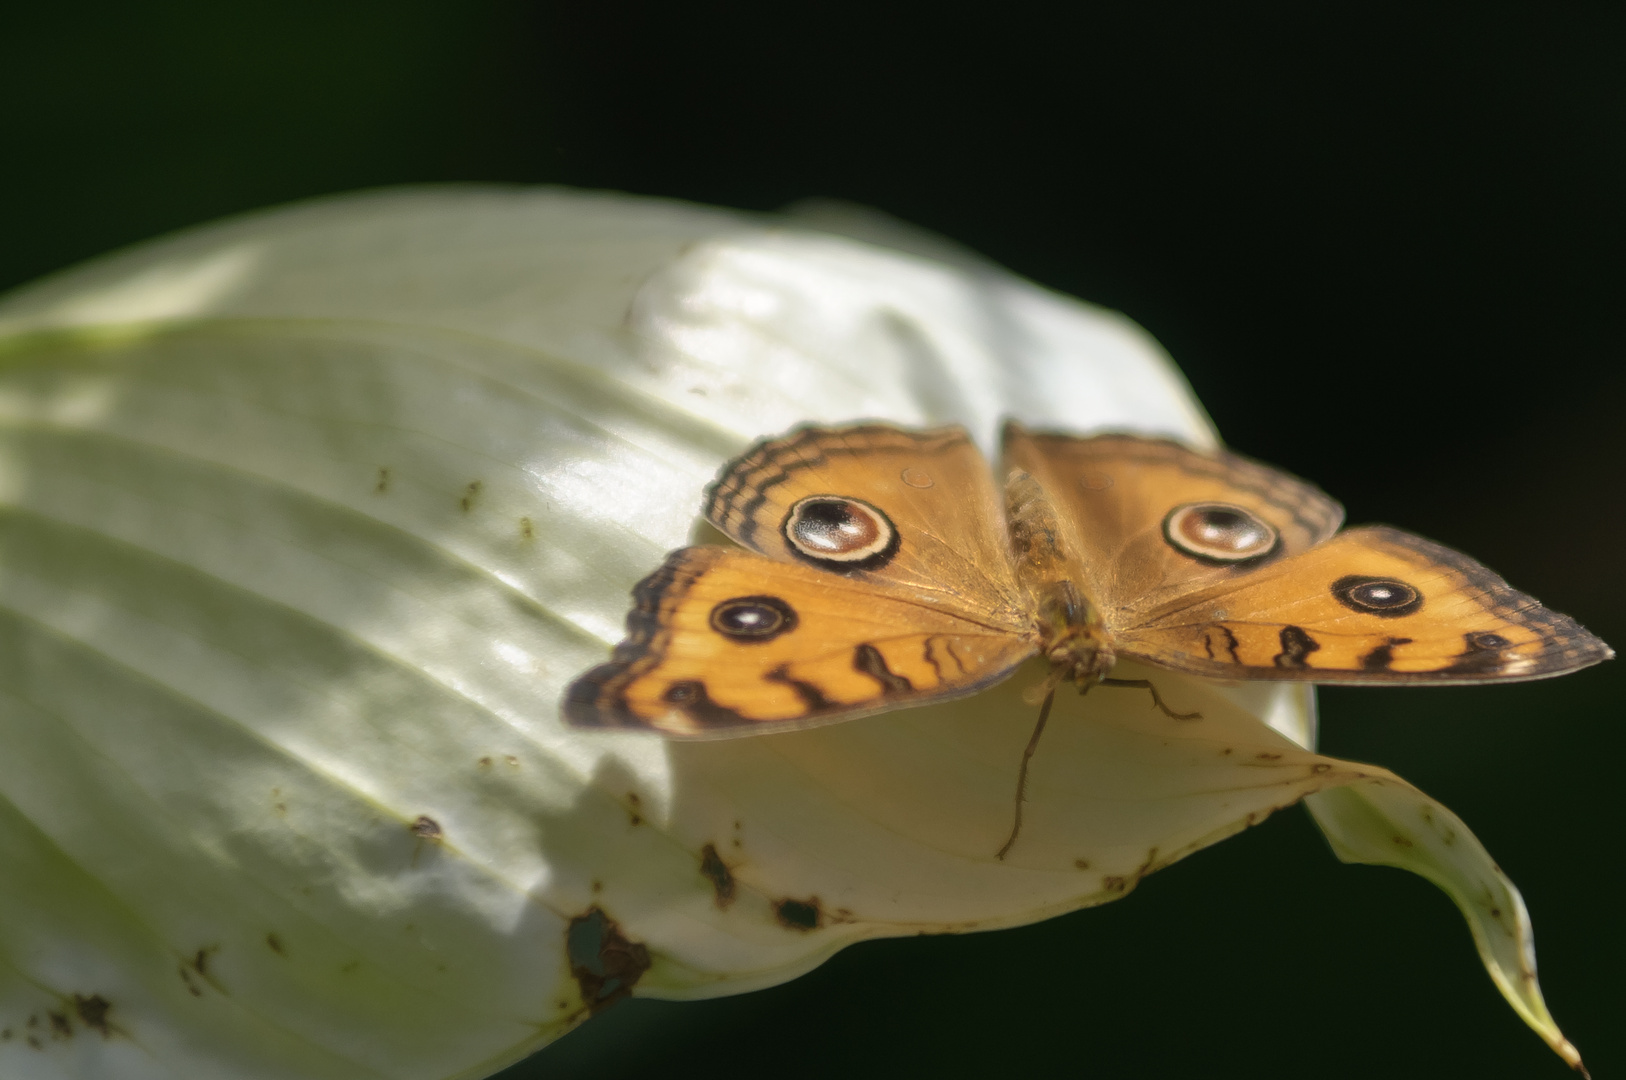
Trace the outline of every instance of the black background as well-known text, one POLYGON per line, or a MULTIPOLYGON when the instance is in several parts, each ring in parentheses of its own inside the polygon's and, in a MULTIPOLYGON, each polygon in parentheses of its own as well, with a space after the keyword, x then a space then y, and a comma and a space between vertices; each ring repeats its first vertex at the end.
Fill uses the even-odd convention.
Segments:
MULTIPOLYGON (((1346 503, 1353 521, 1388 520, 1465 549, 1616 644, 1626 642, 1621 339, 1626 176, 1626 28, 1618 5, 1164 4, 879 8, 741 4, 267 3, 12 5, 0 33, 0 285, 12 285, 106 249, 237 210, 361 186, 428 180, 556 181, 765 209, 811 194, 869 203, 960 240, 1042 283, 1124 310, 1168 346, 1231 444, 1315 480, 1346 503)), ((1403 872, 1338 865, 1300 809, 1152 877, 1125 901, 1011 932, 864 944, 782 988, 697 1005, 631 1001, 503 1076, 637 1078, 678 1068, 785 1076, 995 1075, 1561 1077, 1565 1069, 1499 1000, 1444 894, 1403 872)), ((1492 689, 1323 691, 1324 750, 1390 766, 1462 814, 1523 890, 1534 919, 1549 1005, 1599 1077, 1626 1071, 1621 790, 1623 666, 1616 664, 1558 681, 1492 689)))

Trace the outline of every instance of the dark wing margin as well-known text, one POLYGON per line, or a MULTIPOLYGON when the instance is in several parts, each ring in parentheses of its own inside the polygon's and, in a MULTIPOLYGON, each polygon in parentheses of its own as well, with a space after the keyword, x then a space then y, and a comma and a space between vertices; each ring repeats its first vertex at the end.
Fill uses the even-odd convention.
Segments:
MULTIPOLYGON (((661 566, 636 584, 631 592, 633 603, 626 617, 626 637, 614 647, 610 660, 583 673, 567 689, 562 705, 562 714, 571 725, 587 728, 611 728, 648 729, 648 724, 629 708, 624 694, 626 686, 658 665, 671 632, 662 615, 683 597, 692 583, 727 549, 713 546, 698 546, 670 551, 661 566)), ((730 714, 729 723, 744 723, 743 719, 730 714)))
POLYGON ((1450 568, 1461 578, 1464 590, 1493 615, 1537 633, 1545 648, 1531 659, 1534 665, 1514 675, 1498 674, 1497 650, 1478 644, 1474 634, 1464 634, 1464 648, 1452 665, 1438 673, 1441 681, 1523 681, 1553 677, 1575 671, 1615 657, 1613 649, 1570 616, 1548 609, 1533 597, 1516 590, 1492 570, 1460 552, 1420 536, 1387 526, 1369 526, 1362 530, 1371 532, 1380 542, 1450 568))

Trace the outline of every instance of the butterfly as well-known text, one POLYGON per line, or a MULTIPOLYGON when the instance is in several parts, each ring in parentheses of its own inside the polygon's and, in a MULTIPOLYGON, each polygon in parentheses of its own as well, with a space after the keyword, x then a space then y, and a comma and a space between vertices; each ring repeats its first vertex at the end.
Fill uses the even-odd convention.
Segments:
POLYGON ((1018 778, 1016 837, 1027 768, 1057 684, 1133 686, 1151 690, 1154 704, 1173 717, 1150 681, 1111 679, 1118 656, 1209 679, 1424 685, 1516 681, 1562 675, 1613 656, 1610 648, 1569 617, 1553 612, 1462 553, 1391 527, 1369 526, 1340 531, 1343 507, 1311 484, 1237 454, 1120 433, 1088 437, 1029 431, 1009 422, 1002 437, 1002 487, 964 428, 909 430, 889 425, 807 426, 759 443, 724 466, 704 497, 705 519, 741 547, 686 546, 635 587, 625 641, 566 691, 563 714, 575 726, 650 730, 674 738, 713 738, 794 729, 970 695, 1004 679, 1035 654, 1050 664, 1040 716, 1018 778))

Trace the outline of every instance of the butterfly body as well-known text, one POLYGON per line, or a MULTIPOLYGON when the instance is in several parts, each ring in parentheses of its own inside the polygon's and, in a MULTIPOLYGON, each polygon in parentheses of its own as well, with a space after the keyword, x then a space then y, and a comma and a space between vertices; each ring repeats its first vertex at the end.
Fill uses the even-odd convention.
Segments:
POLYGON ((1063 543, 1060 519, 1040 485, 1031 476, 1018 470, 1008 476, 1005 493, 1006 515, 1014 567, 1035 618, 1034 628, 1039 652, 1051 665, 1053 681, 1072 681, 1083 690, 1104 677, 1117 661, 1103 614, 1069 574, 1071 561, 1063 543))
POLYGON ((806 428, 761 443, 725 466, 705 497, 705 517, 745 550, 708 546, 680 549, 635 589, 627 636, 610 660, 576 680, 563 703, 567 720, 582 726, 644 729, 672 737, 713 738, 796 728, 972 694, 1002 679, 1035 653, 1051 664, 1050 685, 1069 680, 1084 689, 1105 679, 1120 655, 1203 677, 1376 684, 1509 681, 1562 674, 1612 656, 1608 647, 1566 616, 1549 611, 1464 555, 1386 526, 1338 531, 1343 509, 1314 486, 1238 455, 1127 435, 1079 437, 1006 427, 1001 485, 962 428, 915 431, 873 424, 806 428))

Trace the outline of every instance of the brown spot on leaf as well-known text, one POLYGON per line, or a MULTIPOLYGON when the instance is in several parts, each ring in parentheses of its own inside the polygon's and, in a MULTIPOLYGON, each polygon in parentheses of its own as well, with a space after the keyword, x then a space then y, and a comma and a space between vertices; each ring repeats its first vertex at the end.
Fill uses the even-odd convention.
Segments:
POLYGON ((87 1026, 99 1032, 104 1039, 110 1037, 111 1031, 108 1021, 108 1014, 112 1006, 110 1002, 97 993, 87 997, 75 993, 74 998, 76 1011, 81 1021, 87 1026))
POLYGON ((520 763, 518 758, 511 754, 503 755, 505 764, 517 768, 520 763))
POLYGON ((595 1013, 629 995, 642 974, 649 969, 651 963, 647 947, 626 937, 617 924, 595 905, 583 915, 573 918, 566 928, 566 944, 571 973, 578 983, 582 998, 591 1013, 595 1013))
POLYGON ((1234 752, 1234 748, 1230 747, 1222 748, 1221 756, 1225 756, 1230 755, 1234 752))
POLYGON ((73 1033, 71 1022, 65 1014, 51 1010, 48 1015, 53 1038, 61 1040, 71 1037, 73 1033))
POLYGON ((632 809, 629 814, 630 824, 636 826, 642 824, 643 820, 640 810, 641 806, 641 801, 637 793, 628 791, 627 800, 632 809))
POLYGON ((721 858, 714 845, 708 842, 702 849, 700 872, 712 883, 715 903, 718 908, 725 909, 731 904, 735 896, 735 882, 728 866, 721 858))
POLYGON ((524 540, 530 540, 534 538, 534 529, 532 521, 529 517, 521 517, 519 520, 520 531, 521 535, 524 540))
POLYGON ((460 501, 460 505, 464 513, 471 512, 483 487, 482 480, 473 480, 466 486, 465 492, 460 501))
POLYGON ((380 467, 378 470, 377 478, 374 490, 374 494, 383 494, 388 491, 390 480, 390 470, 386 467, 380 467))
POLYGON ((1321 762, 1323 763, 1316 763, 1312 768, 1312 772, 1316 774, 1323 774, 1329 771, 1332 767, 1330 763, 1321 762))
POLYGON ((1073 862, 1074 867, 1079 870, 1087 870, 1091 867, 1089 861, 1083 858, 1076 858, 1073 862))
POLYGON ((603 884, 601 880, 593 879, 590 886, 592 892, 595 894, 602 892, 603 888, 603 884))
POLYGON ((1392 842, 1398 846, 1409 848, 1414 846, 1411 840, 1398 834, 1391 837, 1392 842))
POLYGON ((195 997, 202 997, 202 991, 193 980, 193 976, 189 965, 182 963, 178 969, 178 973, 185 986, 190 994, 195 997))
POLYGON ((417 837, 428 840, 437 841, 443 837, 443 830, 437 821, 426 815, 419 815, 409 826, 409 830, 417 837))
POLYGON ((1127 889, 1127 882, 1126 878, 1119 876, 1104 876, 1102 880, 1102 884, 1104 891, 1115 893, 1124 893, 1127 889))
POLYGON ((775 913, 777 921, 785 928, 804 932, 818 928, 824 920, 819 899, 813 896, 807 900, 783 899, 775 903, 775 913))
POLYGON ((492 764, 492 758, 489 756, 483 756, 477 760, 477 765, 482 768, 489 768, 492 764))
POLYGON ((182 961, 179 968, 180 977, 190 993, 194 996, 203 996, 199 981, 206 983, 223 995, 227 992, 211 973, 212 957, 221 950, 219 944, 201 947, 189 958, 182 961))
POLYGON ((285 947, 280 938, 275 932, 268 932, 265 937, 265 942, 268 948, 275 953, 280 956, 286 955, 285 947))
POLYGON ((1260 752, 1255 755, 1255 759, 1266 761, 1280 760, 1283 755, 1279 753, 1267 752, 1260 752))

